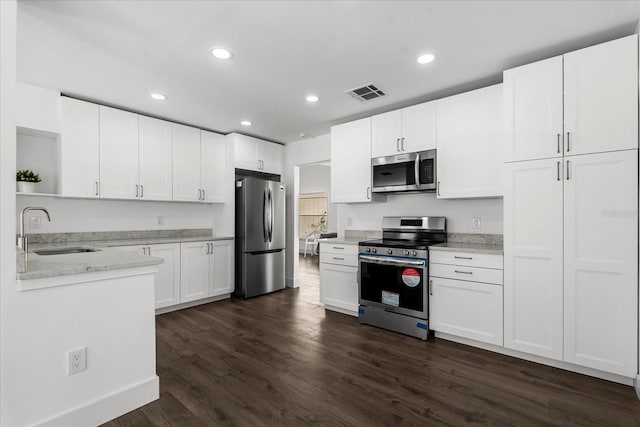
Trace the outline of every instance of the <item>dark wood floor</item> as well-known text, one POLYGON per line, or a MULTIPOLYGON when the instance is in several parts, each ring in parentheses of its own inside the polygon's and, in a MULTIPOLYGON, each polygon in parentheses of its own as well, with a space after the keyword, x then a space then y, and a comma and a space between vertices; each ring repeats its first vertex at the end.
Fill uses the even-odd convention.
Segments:
POLYGON ((226 425, 249 426, 294 426, 305 425, 366 426, 391 425, 416 426, 481 424, 485 425, 546 426, 587 425, 640 426, 640 405, 632 388, 438 339, 423 341, 359 324, 356 318, 326 311, 318 304, 317 258, 301 261, 301 287, 249 300, 233 299, 157 316, 157 372, 160 377, 160 399, 111 422, 107 426, 207 426, 226 425))

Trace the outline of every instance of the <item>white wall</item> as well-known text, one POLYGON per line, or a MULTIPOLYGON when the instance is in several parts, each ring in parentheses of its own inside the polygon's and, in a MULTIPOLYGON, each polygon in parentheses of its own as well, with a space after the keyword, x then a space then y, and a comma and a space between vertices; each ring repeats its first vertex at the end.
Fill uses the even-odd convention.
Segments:
POLYGON ((446 216, 448 232, 463 233, 503 234, 503 204, 501 198, 485 199, 463 199, 447 200, 437 199, 435 193, 418 193, 411 194, 388 195, 385 203, 349 204, 340 204, 338 210, 338 234, 343 235, 346 229, 361 230, 381 230, 382 216, 400 216, 404 215, 427 216, 446 216), (481 229, 472 229, 472 217, 481 217, 481 229))
MULTIPOLYGON (((12 306, 16 285, 15 212, 16 116, 16 22, 17 0, 0 1, 0 163, 0 353, 0 425, 9 425, 7 415, 12 409, 8 403, 12 395, 13 390, 6 380, 12 371, 29 368, 22 366, 14 366, 5 349, 11 349, 12 342, 8 338, 8 334, 16 330, 16 321, 21 320, 9 317, 7 309, 12 306)), ((36 388, 40 384, 31 384, 36 388)))

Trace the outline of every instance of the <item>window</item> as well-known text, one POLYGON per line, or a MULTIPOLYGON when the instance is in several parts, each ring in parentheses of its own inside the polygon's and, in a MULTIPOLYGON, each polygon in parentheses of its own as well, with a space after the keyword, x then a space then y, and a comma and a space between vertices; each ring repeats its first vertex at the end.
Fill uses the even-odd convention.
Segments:
POLYGON ((315 231, 319 233, 327 231, 327 193, 308 193, 306 194, 300 194, 299 201, 299 237, 304 238, 315 231))

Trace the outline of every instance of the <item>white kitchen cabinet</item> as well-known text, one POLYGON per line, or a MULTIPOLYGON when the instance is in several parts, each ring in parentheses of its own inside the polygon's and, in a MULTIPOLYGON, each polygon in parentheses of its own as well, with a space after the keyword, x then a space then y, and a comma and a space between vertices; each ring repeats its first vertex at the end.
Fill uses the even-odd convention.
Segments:
POLYGON ((320 302, 324 304, 326 309, 337 311, 355 316, 357 316, 359 302, 357 278, 358 265, 357 256, 357 245, 351 245, 331 243, 320 243, 320 302))
POLYGON ((563 184, 562 162, 558 159, 545 159, 505 164, 504 213, 504 347, 558 360, 563 358, 563 184))
POLYGON ((638 216, 638 159, 636 150, 590 155, 583 155, 566 158, 564 188, 564 359, 568 362, 630 377, 637 373, 638 277, 637 267, 638 255, 638 216))
POLYGON ((47 134, 58 134, 60 131, 60 93, 21 82, 16 82, 16 124, 19 133, 24 132, 29 133, 34 132, 41 132, 47 134))
POLYGON ((637 34, 587 48, 556 57, 504 71, 504 102, 506 131, 505 148, 505 161, 517 161, 638 148, 638 69, 637 34))
POLYGON ((172 244, 138 245, 116 247, 116 249, 137 253, 144 255, 153 256, 162 258, 164 262, 158 265, 158 271, 155 277, 155 308, 157 309, 175 305, 180 303, 180 243, 174 243, 172 244))
POLYGON ((371 118, 366 118, 331 127, 331 203, 346 203, 380 201, 386 198, 377 194, 372 194, 371 188, 372 184, 371 165, 371 118))
POLYGON ((100 106, 100 141, 99 145, 100 159, 100 198, 133 199, 139 198, 138 167, 138 115, 133 113, 104 106, 100 106))
POLYGON ((212 203, 222 203, 226 201, 226 174, 227 169, 226 154, 226 144, 224 135, 214 133, 206 131, 201 131, 200 158, 200 172, 201 170, 200 186, 203 192, 202 201, 212 203))
POLYGON ((212 271, 211 242, 190 242, 181 244, 181 297, 180 299, 182 303, 205 298, 210 296, 210 292, 212 276, 212 271))
POLYGON ((502 180, 503 120, 502 111, 503 102, 502 83, 439 100, 436 105, 437 113, 437 177, 438 181, 437 198, 497 197, 502 196, 502 180))
POLYGON ((173 159, 171 123, 149 117, 139 116, 139 198, 145 200, 172 200, 172 171, 173 159))
POLYGON ((564 56, 564 109, 565 155, 572 155, 638 148, 638 35, 632 35, 627 37, 569 53, 564 56))
POLYGON ((416 152, 436 148, 436 111, 435 102, 428 102, 373 116, 372 121, 371 157, 373 158, 398 154, 405 152, 416 152))
POLYGON ((200 184, 201 174, 200 176, 201 160, 200 153, 201 135, 199 129, 177 124, 172 124, 173 151, 173 200, 178 201, 199 201, 202 197, 200 184))
POLYGON ((213 242, 213 279, 211 283, 210 296, 226 295, 232 293, 235 285, 234 278, 234 240, 220 240, 213 242))
POLYGON ((100 170, 100 155, 99 148, 100 128, 99 109, 98 105, 62 96, 61 101, 60 170, 60 195, 67 197, 97 198, 99 194, 100 170))
POLYGON ((560 159, 547 159, 506 164, 507 175, 504 201, 505 245, 505 347, 543 356, 629 377, 635 376, 637 360, 637 295, 638 237, 637 232, 638 180, 637 149, 616 152, 571 156, 560 159))
POLYGON ((256 138, 240 134, 234 134, 229 135, 233 138, 233 142, 235 153, 235 167, 240 169, 263 172, 277 175, 281 175, 283 171, 283 159, 284 151, 283 146, 256 138))

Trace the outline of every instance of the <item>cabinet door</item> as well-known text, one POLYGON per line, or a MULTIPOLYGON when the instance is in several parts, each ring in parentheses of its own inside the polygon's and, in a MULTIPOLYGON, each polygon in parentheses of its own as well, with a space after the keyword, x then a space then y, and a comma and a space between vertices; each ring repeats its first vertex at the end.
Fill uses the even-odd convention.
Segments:
POLYGON ((529 160, 556 157, 562 157, 563 109, 563 60, 560 56, 504 71, 504 88, 505 152, 505 161, 529 160))
POLYGON ((138 173, 138 115, 128 112, 108 107, 100 106, 100 198, 135 199, 139 196, 138 173))
POLYGON ((172 126, 173 152, 173 200, 180 201, 199 201, 201 197, 200 149, 201 144, 200 137, 200 130, 195 128, 174 124, 172 126))
POLYGON ((331 203, 371 202, 371 117, 331 127, 331 203))
POLYGON ((405 152, 414 152, 427 150, 436 148, 436 102, 428 102, 405 108, 401 110, 402 118, 402 132, 401 149, 405 152))
POLYGON ((180 243, 173 244, 161 244, 148 246, 149 250, 149 255, 162 258, 165 262, 158 265, 158 272, 155 279, 155 305, 156 309, 180 304, 180 243))
POLYGON ((579 154, 638 148, 638 49, 637 34, 577 51, 564 55, 564 90, 566 155, 579 154))
POLYGON ((171 123, 164 121, 143 116, 139 116, 139 160, 140 198, 146 200, 172 200, 172 168, 173 160, 171 123))
POLYGON ((65 97, 61 97, 61 129, 60 144, 61 160, 60 177, 61 195, 71 197, 97 198, 99 194, 100 168, 99 140, 100 136, 99 123, 99 106, 94 104, 65 97))
POLYGON ((564 165, 569 168, 565 181, 565 272, 564 289, 565 361, 629 377, 635 376, 637 372, 638 233, 638 155, 637 150, 568 157, 564 165))
POLYGON ((201 186, 204 192, 204 201, 212 203, 225 202, 226 198, 226 147, 225 136, 211 132, 201 131, 201 186))
POLYGON ((282 145, 263 141, 259 144, 258 159, 262 161, 261 168, 262 172, 280 175, 282 174, 283 164, 283 157, 284 151, 282 145))
POLYGON ((371 117, 371 158, 393 155, 401 153, 400 139, 402 136, 402 123, 401 110, 392 111, 371 117))
POLYGON ((234 244, 233 240, 213 241, 213 253, 212 257, 213 263, 213 279, 211 283, 210 296, 216 296, 229 294, 234 291, 234 244))
POLYGON ((181 263, 180 271, 181 297, 180 301, 183 303, 209 297, 211 278, 210 274, 211 266, 210 242, 192 242, 188 243, 181 243, 181 263))
POLYGON ((502 85, 496 85, 440 100, 437 104, 437 132, 438 144, 437 155, 438 198, 493 197, 502 196, 503 165, 502 152, 503 121, 502 110, 502 85))
POLYGON ((436 331, 501 346, 503 345, 503 291, 502 286, 490 284, 448 279, 433 276, 430 280, 430 311, 429 328, 436 331))
POLYGON ((562 161, 554 159, 505 163, 504 220, 504 347, 554 359, 562 360, 563 352, 563 177, 559 167, 562 161))
POLYGON ((356 316, 359 303, 357 277, 357 268, 353 267, 321 263, 320 266, 320 299, 323 304, 335 307, 351 312, 356 316))
POLYGON ((259 140, 245 135, 235 134, 234 142, 235 158, 235 167, 240 169, 251 170, 255 171, 259 170, 258 157, 258 148, 259 140))

